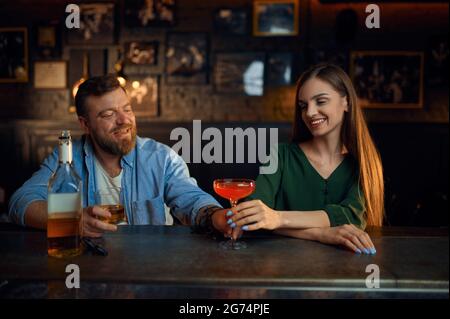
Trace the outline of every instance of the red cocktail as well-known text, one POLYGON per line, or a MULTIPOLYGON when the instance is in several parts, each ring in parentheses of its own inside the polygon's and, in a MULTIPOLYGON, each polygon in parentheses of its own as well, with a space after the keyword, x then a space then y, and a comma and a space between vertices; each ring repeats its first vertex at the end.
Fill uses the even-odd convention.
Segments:
MULTIPOLYGON (((245 198, 253 193, 256 187, 255 181, 248 179, 218 179, 213 182, 214 191, 220 196, 229 200, 232 207, 236 206, 239 199, 245 198)), ((245 243, 241 242, 237 242, 232 238, 228 241, 223 243, 222 247, 226 249, 232 249, 234 250, 241 249, 246 247, 245 243)))
POLYGON ((229 200, 232 207, 236 206, 238 200, 246 197, 250 195, 254 192, 256 186, 255 181, 251 180, 241 179, 220 179, 214 181, 214 191, 220 196, 229 200))

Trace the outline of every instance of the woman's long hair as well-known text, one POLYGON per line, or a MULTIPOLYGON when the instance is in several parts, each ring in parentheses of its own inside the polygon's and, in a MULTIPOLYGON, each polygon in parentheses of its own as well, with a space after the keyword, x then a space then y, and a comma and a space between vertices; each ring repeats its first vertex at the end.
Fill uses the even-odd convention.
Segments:
POLYGON ((378 151, 370 135, 361 107, 358 105, 356 92, 349 77, 340 67, 330 64, 319 64, 311 68, 302 74, 297 83, 295 106, 295 117, 292 135, 292 142, 297 143, 303 142, 312 138, 312 135, 303 120, 301 110, 298 104, 299 92, 304 83, 310 79, 316 78, 328 83, 342 96, 347 96, 348 110, 344 115, 343 123, 341 131, 341 141, 351 155, 357 160, 359 168, 359 184, 365 200, 366 214, 367 225, 380 226, 382 225, 384 213, 384 190, 383 173, 381 159, 378 151))

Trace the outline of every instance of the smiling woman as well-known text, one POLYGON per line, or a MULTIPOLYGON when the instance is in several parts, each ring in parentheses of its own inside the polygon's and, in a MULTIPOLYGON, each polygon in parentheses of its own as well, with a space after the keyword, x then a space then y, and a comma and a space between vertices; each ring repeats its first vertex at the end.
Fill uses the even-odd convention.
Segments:
POLYGON ((369 236, 363 231, 367 225, 382 225, 384 191, 381 161, 367 128, 361 109, 357 103, 355 91, 349 78, 343 70, 336 66, 328 64, 322 64, 313 67, 302 75, 297 83, 296 106, 292 143, 279 145, 278 152, 278 170, 273 174, 260 175, 257 179, 255 192, 248 201, 237 205, 230 223, 235 226, 234 236, 239 234, 239 229, 246 230, 268 229, 280 234, 323 242, 323 243, 343 245, 357 253, 375 254, 375 248, 369 236))

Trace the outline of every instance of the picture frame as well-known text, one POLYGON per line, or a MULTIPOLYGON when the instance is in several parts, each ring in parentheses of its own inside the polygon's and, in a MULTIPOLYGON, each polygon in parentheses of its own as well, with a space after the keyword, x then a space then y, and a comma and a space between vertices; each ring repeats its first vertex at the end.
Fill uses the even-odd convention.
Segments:
POLYGON ((167 84, 189 84, 193 85, 208 84, 208 67, 209 63, 208 46, 208 39, 206 33, 194 33, 170 32, 167 34, 166 47, 166 53, 165 57, 166 61, 165 66, 167 84))
POLYGON ((126 64, 135 65, 157 65, 158 61, 158 41, 131 41, 124 44, 124 59, 126 64))
POLYGON ((115 4, 106 2, 93 2, 91 3, 83 3, 79 4, 80 10, 80 28, 67 29, 67 43, 71 45, 77 44, 113 44, 115 39, 115 4))
POLYGON ((0 83, 24 83, 28 82, 29 75, 28 36, 28 30, 24 27, 20 27, 18 28, 0 28, 0 83))
POLYGON ((223 35, 247 35, 249 32, 249 12, 244 8, 219 8, 214 13, 213 18, 214 32, 223 35))
POLYGON ((261 52, 245 52, 243 53, 218 53, 215 55, 214 78, 214 88, 217 93, 233 93, 248 96, 260 96, 264 95, 264 82, 265 54, 261 52))
POLYGON ((173 26, 176 22, 176 0, 127 0, 124 10, 123 18, 125 26, 131 28, 162 27, 168 27, 173 26))
POLYGON ((67 61, 34 61, 34 89, 63 89, 67 88, 67 61))
POLYGON ((267 70, 266 75, 266 83, 265 83, 267 87, 273 87, 286 86, 291 85, 292 81, 293 63, 293 54, 289 52, 271 52, 267 53, 266 66, 267 70))
POLYGON ((299 0, 254 0, 253 5, 253 36, 295 36, 299 34, 299 0))
POLYGON ((350 76, 355 87, 361 107, 371 108, 398 109, 406 109, 410 108, 414 109, 423 108, 424 53, 420 51, 352 51, 350 61, 350 76))
POLYGON ((52 21, 40 23, 35 26, 35 51, 34 55, 37 59, 42 60, 53 60, 61 58, 62 45, 61 42, 61 27, 58 21, 52 21))
POLYGON ((136 117, 149 118, 159 116, 159 86, 160 80, 158 75, 136 75, 128 77, 125 85, 125 89, 131 102, 132 108, 136 117))

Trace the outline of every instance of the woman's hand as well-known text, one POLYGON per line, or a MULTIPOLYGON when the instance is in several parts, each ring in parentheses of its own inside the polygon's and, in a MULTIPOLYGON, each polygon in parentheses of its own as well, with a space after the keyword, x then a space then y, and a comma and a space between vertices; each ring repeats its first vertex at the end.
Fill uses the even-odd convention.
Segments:
POLYGON ((236 213, 228 219, 228 222, 232 228, 240 228, 245 231, 251 231, 259 229, 264 229, 273 230, 279 228, 281 224, 281 217, 280 213, 270 208, 266 205, 260 200, 252 200, 250 201, 242 202, 232 209, 236 213))
POLYGON ((317 239, 320 242, 327 244, 342 245, 357 253, 375 254, 376 250, 368 234, 365 232, 357 228, 356 226, 347 224, 342 226, 322 228, 317 239))

